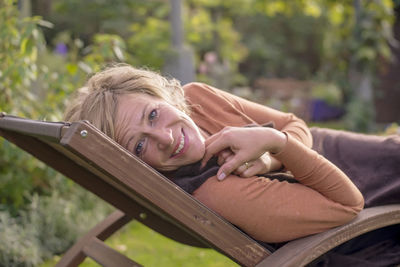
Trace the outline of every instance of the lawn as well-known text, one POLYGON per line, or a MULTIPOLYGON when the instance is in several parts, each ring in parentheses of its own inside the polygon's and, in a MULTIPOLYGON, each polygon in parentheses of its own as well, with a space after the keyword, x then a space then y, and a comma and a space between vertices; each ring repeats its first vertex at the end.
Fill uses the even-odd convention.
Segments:
MULTIPOLYGON (((108 240, 106 242, 109 246, 128 256, 130 258, 147 267, 155 266, 172 267, 180 266, 195 267, 201 266, 218 267, 222 267, 239 266, 226 257, 211 249, 203 249, 186 246, 171 240, 149 229, 138 222, 134 221, 127 225, 108 240)), ((90 259, 88 259, 79 266, 86 267, 100 266, 97 263, 90 259)), ((54 266, 60 257, 55 257, 54 259, 45 263, 40 267, 47 267, 54 266)))

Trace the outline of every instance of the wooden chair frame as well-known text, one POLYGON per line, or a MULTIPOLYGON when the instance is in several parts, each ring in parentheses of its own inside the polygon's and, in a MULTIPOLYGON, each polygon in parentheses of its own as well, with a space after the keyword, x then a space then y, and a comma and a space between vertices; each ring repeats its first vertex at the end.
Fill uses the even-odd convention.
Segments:
POLYGON ((50 166, 114 206, 117 210, 87 233, 62 257, 57 266, 77 266, 88 256, 104 266, 141 266, 139 264, 107 246, 102 242, 128 222, 135 219, 152 229, 172 239, 187 245, 212 248, 225 255, 242 266, 304 266, 333 248, 355 237, 379 228, 400 223, 400 205, 391 205, 367 209, 361 212, 357 218, 348 224, 319 234, 292 241, 274 252, 264 247, 175 185, 175 184, 123 148, 86 121, 71 123, 38 121, 0 114, 0 135, 50 166))

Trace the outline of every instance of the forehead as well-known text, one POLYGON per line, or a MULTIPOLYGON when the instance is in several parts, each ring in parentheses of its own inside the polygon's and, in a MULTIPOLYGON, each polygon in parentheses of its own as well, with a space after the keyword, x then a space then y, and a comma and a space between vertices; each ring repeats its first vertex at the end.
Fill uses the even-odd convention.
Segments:
POLYGON ((117 112, 119 112, 123 110, 123 109, 139 107, 148 103, 160 101, 158 98, 149 95, 147 94, 135 93, 133 94, 123 94, 118 96, 117 112))
POLYGON ((162 102, 164 101, 160 99, 146 94, 134 93, 136 94, 125 94, 118 96, 117 104, 116 117, 116 124, 123 124, 128 118, 137 117, 141 116, 144 110, 149 104, 162 102))
POLYGON ((116 142, 122 142, 125 138, 126 130, 135 125, 138 125, 141 119, 146 108, 149 104, 156 103, 162 101, 162 100, 152 96, 145 94, 126 94, 118 96, 117 107, 115 121, 115 126, 116 142))

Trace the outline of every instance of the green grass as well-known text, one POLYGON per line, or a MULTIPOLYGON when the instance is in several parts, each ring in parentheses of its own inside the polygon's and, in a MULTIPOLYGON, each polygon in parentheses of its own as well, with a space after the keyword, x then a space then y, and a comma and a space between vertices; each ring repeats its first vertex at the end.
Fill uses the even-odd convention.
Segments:
MULTIPOLYGON (((196 267, 201 266, 220 267, 239 266, 226 257, 211 249, 203 249, 186 246, 171 240, 155 232, 135 221, 134 220, 106 241, 106 244, 139 263, 147 267, 156 266, 172 267, 180 266, 189 267, 191 266, 196 267)), ((86 259, 80 266, 85 267, 90 267, 99 266, 97 263, 90 259, 86 259)), ((54 266, 60 257, 55 257, 54 259, 45 263, 40 267, 47 267, 54 266)))

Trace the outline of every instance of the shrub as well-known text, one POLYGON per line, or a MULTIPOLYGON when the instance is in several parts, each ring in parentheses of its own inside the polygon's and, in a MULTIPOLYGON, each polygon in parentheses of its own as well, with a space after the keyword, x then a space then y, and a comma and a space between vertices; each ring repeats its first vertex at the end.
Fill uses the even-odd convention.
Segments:
POLYGON ((67 250, 75 241, 78 237, 99 221, 103 219, 107 213, 111 211, 110 207, 93 195, 78 187, 73 187, 70 191, 70 199, 63 198, 56 190, 49 196, 40 196, 36 194, 31 197, 31 203, 26 210, 19 210, 19 216, 12 218, 8 212, 0 212, 0 250, 0 264, 3 266, 36 266, 54 255, 60 254, 67 250))
MULTIPOLYGON (((55 171, 3 139, 0 139, 0 241, 0 266, 35 266, 52 255, 62 253, 74 242, 77 237, 102 218, 109 209, 105 204, 92 195, 84 191, 55 171)), ((82 84, 88 73, 109 61, 118 60, 123 54, 124 43, 117 36, 98 35, 90 50, 79 46, 79 40, 74 40, 65 54, 58 54, 48 50, 45 43, 40 25, 51 25, 37 17, 21 18, 17 8, 17 2, 13 0, 5 0, 0 3, 0 84, 0 110, 15 115, 37 119, 60 120, 66 96, 82 84)))

